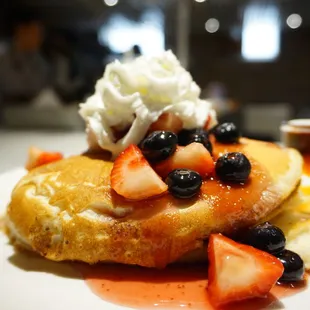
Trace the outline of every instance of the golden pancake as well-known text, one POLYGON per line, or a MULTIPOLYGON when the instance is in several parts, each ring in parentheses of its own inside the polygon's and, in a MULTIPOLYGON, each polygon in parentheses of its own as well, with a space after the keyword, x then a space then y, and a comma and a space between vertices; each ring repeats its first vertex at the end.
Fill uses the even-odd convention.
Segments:
POLYGON ((286 237, 286 248, 299 254, 302 258, 305 264, 306 269, 310 271, 310 249, 309 245, 310 235, 310 177, 304 174, 299 190, 281 206, 281 211, 278 215, 271 219, 271 222, 282 229, 286 237))
POLYGON ((13 191, 7 214, 7 222, 8 232, 15 244, 32 249, 49 259, 57 261, 68 260, 84 261, 91 264, 99 262, 114 262, 161 268, 187 254, 203 248, 203 243, 213 231, 231 234, 243 228, 257 223, 279 207, 297 187, 302 173, 302 159, 299 153, 292 149, 283 149, 273 144, 242 138, 239 144, 224 145, 214 142, 214 159, 225 152, 242 151, 250 160, 252 167, 249 181, 245 184, 237 185, 222 183, 215 177, 204 181, 199 195, 195 198, 179 200, 169 194, 142 201, 129 201, 116 194, 109 185, 109 178, 113 163, 105 160, 86 156, 76 156, 34 169, 21 179, 13 191))

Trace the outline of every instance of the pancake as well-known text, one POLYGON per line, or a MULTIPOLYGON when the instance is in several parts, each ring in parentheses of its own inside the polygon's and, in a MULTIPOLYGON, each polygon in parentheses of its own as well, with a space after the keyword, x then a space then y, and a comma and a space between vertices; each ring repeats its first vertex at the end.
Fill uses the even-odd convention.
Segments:
POLYGON ((282 205, 281 212, 270 220, 273 224, 281 228, 285 234, 286 238, 286 248, 299 254, 302 258, 305 264, 306 269, 310 271, 310 249, 309 245, 310 235, 310 176, 304 175, 302 179, 301 185, 294 195, 291 195, 290 199, 282 205))
POLYGON ((12 193, 11 201, 7 211, 7 228, 13 242, 17 245, 31 249, 49 259, 57 261, 68 260, 81 261, 92 264, 99 262, 112 262, 162 268, 188 254, 203 249, 204 242, 212 232, 220 232, 230 235, 241 229, 255 224, 276 210, 291 194, 299 184, 302 172, 302 158, 296 150, 281 148, 274 144, 242 138, 239 144, 226 145, 213 142, 215 159, 223 153, 234 151, 241 151, 249 158, 252 168, 249 181, 245 184, 237 185, 221 183, 216 177, 204 181, 199 195, 195 198, 179 200, 169 194, 142 201, 129 201, 116 194, 109 185, 109 178, 113 163, 105 160, 85 155, 72 157, 34 169, 19 181, 12 193))

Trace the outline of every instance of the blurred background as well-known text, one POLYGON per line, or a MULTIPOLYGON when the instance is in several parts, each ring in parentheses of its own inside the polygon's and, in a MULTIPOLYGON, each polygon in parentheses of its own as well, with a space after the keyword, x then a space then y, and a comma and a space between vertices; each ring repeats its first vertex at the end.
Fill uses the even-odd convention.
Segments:
POLYGON ((0 6, 0 138, 12 142, 12 137, 3 133, 22 132, 26 140, 26 132, 58 131, 77 132, 84 130, 84 125, 77 113, 79 104, 93 92, 95 81, 103 74, 106 64, 114 59, 129 59, 139 55, 152 55, 171 48, 202 89, 202 97, 213 100, 219 119, 237 122, 246 136, 268 140, 279 140, 279 124, 284 120, 299 117, 310 117, 310 1, 304 0, 253 1, 247 0, 52 0, 2 0, 0 6))

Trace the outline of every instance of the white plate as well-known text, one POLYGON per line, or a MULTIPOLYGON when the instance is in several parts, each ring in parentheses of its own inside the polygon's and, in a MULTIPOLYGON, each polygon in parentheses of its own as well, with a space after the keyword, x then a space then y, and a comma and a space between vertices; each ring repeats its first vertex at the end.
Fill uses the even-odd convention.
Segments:
MULTIPOLYGON (((55 263, 36 256, 30 256, 20 253, 15 252, 4 234, 0 233, 0 310, 57 310, 101 310, 130 309, 107 303, 92 293, 76 271, 71 268, 69 264, 61 263, 55 263)), ((11 191, 19 179, 25 172, 23 169, 16 169, 0 175, 0 214, 4 214, 6 206, 9 201, 11 191)), ((302 310, 310 309, 310 290, 308 287, 306 290, 296 295, 282 299, 280 309, 302 310)))

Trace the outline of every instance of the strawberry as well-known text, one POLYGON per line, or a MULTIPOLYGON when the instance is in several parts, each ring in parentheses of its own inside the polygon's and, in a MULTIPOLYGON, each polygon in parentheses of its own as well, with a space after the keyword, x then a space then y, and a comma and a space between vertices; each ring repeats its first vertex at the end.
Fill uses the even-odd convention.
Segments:
POLYGON ((211 301, 217 306, 236 301, 257 297, 263 297, 267 295, 278 279, 282 276, 284 269, 282 263, 275 257, 267 253, 244 244, 240 244, 220 234, 214 234, 210 236, 208 248, 209 269, 208 272, 208 291, 211 301))
POLYGON ((63 155, 61 153, 57 152, 44 152, 42 153, 41 153, 37 161, 37 165, 39 166, 53 162, 57 161, 63 158, 63 155))
POLYGON ((149 132, 158 131, 170 131, 176 133, 178 133, 183 127, 183 123, 181 119, 177 116, 175 114, 168 112, 170 113, 164 113, 159 117, 157 121, 150 125, 149 132))
POLYGON ((144 157, 140 149, 135 145, 131 145, 121 153, 116 159, 113 166, 110 177, 111 187, 120 195, 128 199, 135 200, 140 200, 161 194, 167 191, 167 186, 155 172, 144 157))
POLYGON ((203 125, 203 129, 208 130, 211 122, 211 115, 209 114, 204 126, 203 125))
POLYGON ((203 177, 207 175, 211 175, 214 170, 214 163, 212 158, 208 150, 200 143, 192 143, 184 147, 178 146, 177 150, 171 157, 166 160, 161 162, 154 166, 154 170, 162 177, 165 178, 169 173, 171 171, 175 169, 184 168, 196 171, 203 177))
POLYGON ((40 149, 36 147, 30 147, 28 151, 28 158, 27 162, 25 166, 26 169, 29 170, 33 169, 42 165, 57 161, 63 158, 62 154, 58 152, 48 152, 40 149))

